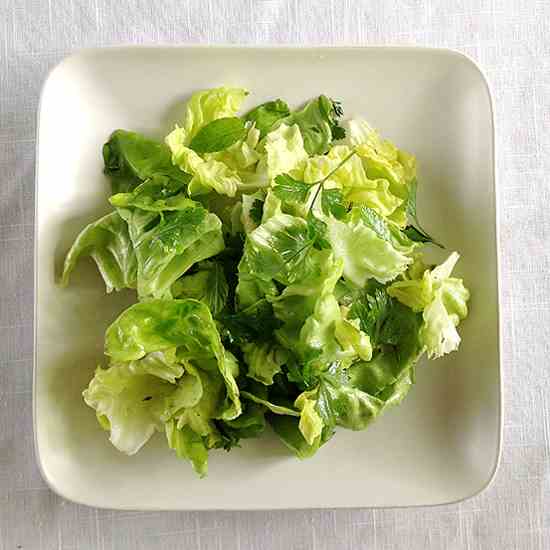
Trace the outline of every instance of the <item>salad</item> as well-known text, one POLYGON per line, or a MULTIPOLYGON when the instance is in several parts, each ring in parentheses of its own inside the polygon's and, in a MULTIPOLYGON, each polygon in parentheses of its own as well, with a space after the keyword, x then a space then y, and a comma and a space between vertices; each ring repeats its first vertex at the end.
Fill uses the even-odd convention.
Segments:
POLYGON ((104 280, 107 292, 135 288, 136 302, 108 326, 105 336, 106 367, 99 366, 82 396, 117 449, 132 456, 158 431, 163 433, 169 448, 191 464, 200 477, 206 475, 209 450, 236 448, 244 439, 260 437, 270 427, 298 458, 310 457, 334 436, 337 429, 363 430, 388 408, 401 402, 415 383, 415 365, 423 354, 434 359, 457 349, 461 340, 456 327, 467 314, 468 289, 451 273, 460 255, 453 251, 441 265, 427 265, 421 252, 427 245, 441 246, 420 225, 416 209, 416 158, 383 138, 363 119, 342 120, 341 104, 323 95, 294 110, 279 98, 240 114, 247 90, 225 87, 196 92, 186 104, 181 122, 162 142, 127 130, 115 130, 103 148, 104 172, 112 185, 111 212, 83 229, 66 256, 61 282, 66 285, 79 258, 90 255, 104 280))

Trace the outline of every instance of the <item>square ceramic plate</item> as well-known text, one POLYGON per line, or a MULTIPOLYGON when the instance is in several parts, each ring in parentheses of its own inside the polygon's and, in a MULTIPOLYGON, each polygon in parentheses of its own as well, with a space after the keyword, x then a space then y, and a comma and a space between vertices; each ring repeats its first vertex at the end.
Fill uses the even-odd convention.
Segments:
POLYGON ((49 76, 43 90, 40 107, 36 205, 36 326, 34 403, 37 452, 43 475, 53 490, 68 499, 93 506, 130 509, 254 509, 431 505, 459 501, 485 489, 495 472, 500 452, 501 418, 493 114, 487 80, 472 61, 453 51, 410 48, 311 48, 129 47, 81 52, 63 61, 49 76), (402 405, 384 415, 365 432, 354 433, 341 430, 313 459, 300 463, 270 434, 258 441, 245 441, 240 450, 211 452, 209 477, 199 481, 188 464, 177 460, 158 435, 133 458, 117 453, 80 397, 102 355, 103 333, 108 325, 132 299, 130 292, 105 296, 104 286, 91 261, 81 261, 69 289, 60 289, 55 283, 62 257, 82 227, 107 211, 108 184, 102 173, 101 147, 113 129, 124 127, 162 138, 182 115, 184 101, 194 91, 224 84, 247 87, 251 92, 246 107, 280 96, 294 106, 321 93, 341 100, 347 115, 362 114, 389 139, 418 156, 420 181, 419 207, 422 220, 449 249, 462 252, 459 270, 472 292, 470 316, 461 328, 463 343, 459 352, 419 368, 416 386, 402 405))

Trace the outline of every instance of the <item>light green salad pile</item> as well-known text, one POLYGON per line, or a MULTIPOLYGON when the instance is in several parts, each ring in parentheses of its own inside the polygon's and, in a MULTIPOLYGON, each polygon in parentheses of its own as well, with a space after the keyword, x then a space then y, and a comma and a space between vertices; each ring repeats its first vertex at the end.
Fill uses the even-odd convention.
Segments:
POLYGON ((65 285, 80 256, 93 257, 109 291, 135 288, 138 300, 109 326, 104 337, 108 368, 99 367, 83 395, 116 449, 134 455, 156 431, 164 432, 169 447, 192 464, 198 475, 206 475, 209 449, 238 447, 241 439, 259 437, 269 426, 300 459, 311 456, 333 436, 337 427, 360 431, 390 406, 400 403, 415 382, 415 364, 424 353, 434 359, 459 348, 458 324, 467 315, 468 290, 451 273, 459 256, 455 251, 437 268, 423 263, 422 248, 435 242, 418 223, 416 208, 416 158, 383 139, 361 118, 341 123, 341 105, 322 95, 295 111, 280 99, 262 104, 239 116, 247 90, 224 87, 197 92, 187 103, 183 119, 162 143, 130 131, 116 130, 103 148, 105 171, 112 185, 112 212, 84 228, 67 255, 62 278, 65 285))

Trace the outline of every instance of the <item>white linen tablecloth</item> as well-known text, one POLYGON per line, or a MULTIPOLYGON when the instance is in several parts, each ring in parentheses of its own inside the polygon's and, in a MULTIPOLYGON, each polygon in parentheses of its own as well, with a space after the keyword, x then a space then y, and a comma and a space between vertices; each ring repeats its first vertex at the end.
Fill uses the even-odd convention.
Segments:
POLYGON ((457 0, 303 1, 62 0, 0 0, 0 550, 33 549, 231 549, 437 549, 524 550, 550 548, 550 245, 550 13, 549 0, 457 0), (496 107, 502 275, 501 294, 505 414, 503 460, 494 484, 480 496, 458 505, 419 509, 260 512, 243 513, 136 513, 96 510, 63 501, 47 489, 35 464, 32 427, 33 277, 34 176, 36 112, 40 88, 49 70, 69 53, 79 48, 120 44, 152 44, 160 43, 324 44, 344 45, 393 44, 439 46, 459 49, 476 59, 490 79, 496 107))

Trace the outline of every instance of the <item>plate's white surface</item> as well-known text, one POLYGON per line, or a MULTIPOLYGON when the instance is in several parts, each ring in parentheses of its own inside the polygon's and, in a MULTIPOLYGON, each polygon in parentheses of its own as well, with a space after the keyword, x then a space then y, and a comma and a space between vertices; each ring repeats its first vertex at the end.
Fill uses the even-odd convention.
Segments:
POLYGON ((491 102, 485 79, 473 63, 457 52, 409 48, 297 49, 183 48, 128 48, 87 51, 68 58, 51 73, 44 87, 40 110, 37 178, 36 319, 34 407, 37 452, 43 475, 52 488, 66 498, 94 506, 145 509, 235 509, 427 505, 456 501, 477 493, 487 485, 496 470, 500 450, 501 414, 493 133, 491 102), (132 299, 131 292, 105 296, 103 283, 90 261, 82 261, 68 289, 57 288, 54 280, 65 252, 82 226, 106 212, 108 185, 102 174, 101 146, 114 128, 127 128, 161 138, 182 115, 184 100, 195 90, 224 84, 244 86, 251 91, 247 106, 280 96, 294 105, 322 92, 342 101, 347 115, 361 114, 401 147, 416 154, 419 162, 419 210, 424 223, 449 248, 462 252, 459 269, 472 293, 470 317, 462 325, 463 344, 459 352, 419 368, 416 386, 401 406, 388 412, 363 433, 341 431, 313 458, 300 463, 270 435, 258 441, 244 441, 241 450, 211 452, 209 478, 198 481, 189 465, 176 459, 158 436, 133 458, 116 452, 80 396, 102 354, 104 329, 132 299))

